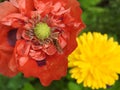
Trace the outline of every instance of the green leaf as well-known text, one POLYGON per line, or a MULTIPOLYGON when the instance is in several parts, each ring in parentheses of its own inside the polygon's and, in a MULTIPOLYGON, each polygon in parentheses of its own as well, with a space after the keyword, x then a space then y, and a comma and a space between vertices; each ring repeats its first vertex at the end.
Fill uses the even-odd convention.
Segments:
POLYGON ((27 82, 28 83, 25 83, 23 88, 21 89, 24 90, 35 90, 35 88, 31 85, 33 84, 31 84, 27 82))
POLYGON ((95 14, 98 13, 102 13, 106 10, 104 8, 98 7, 90 7, 92 8, 88 8, 88 10, 94 12, 95 14))
POLYGON ((94 6, 101 2, 101 0, 79 0, 80 4, 83 8, 92 8, 89 6, 94 6))
POLYGON ((69 82, 68 85, 68 89, 71 90, 83 90, 83 87, 82 86, 77 84, 73 82, 69 82))
POLYGON ((117 80, 119 81, 115 81, 117 82, 112 86, 105 90, 120 90, 120 80, 117 80))
POLYGON ((115 42, 116 41, 118 40, 117 35, 112 33, 108 33, 108 37, 110 38, 113 37, 115 42))

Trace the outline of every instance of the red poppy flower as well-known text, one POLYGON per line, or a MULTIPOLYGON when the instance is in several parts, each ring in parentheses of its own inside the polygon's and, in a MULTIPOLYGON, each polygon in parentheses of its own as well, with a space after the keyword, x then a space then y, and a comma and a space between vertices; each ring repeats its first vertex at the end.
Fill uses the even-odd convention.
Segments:
POLYGON ((40 79, 41 83, 45 86, 49 85, 53 80, 59 80, 61 77, 66 75, 67 67, 67 57, 76 47, 76 37, 80 31, 84 28, 84 25, 80 17, 82 12, 77 1, 78 0, 9 0, 11 1, 6 1, 2 3, 0 3, 0 31, 1 29, 0 38, 0 73, 7 76, 13 76, 20 72, 24 73, 25 78, 26 77, 36 77, 40 79))

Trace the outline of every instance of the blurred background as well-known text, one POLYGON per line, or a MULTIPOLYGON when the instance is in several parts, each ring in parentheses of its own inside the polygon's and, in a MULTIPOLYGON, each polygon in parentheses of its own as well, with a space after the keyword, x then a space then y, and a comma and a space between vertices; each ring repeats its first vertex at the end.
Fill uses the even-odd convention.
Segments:
MULTIPOLYGON (((80 34, 84 32, 89 32, 87 31, 96 32, 106 33, 110 36, 113 36, 116 41, 120 42, 120 8, 120 0, 78 0, 80 3, 81 7, 83 11, 82 18, 84 22, 86 25, 86 27, 80 34)), ((38 79, 32 78, 24 78, 22 74, 18 74, 16 77, 10 78, 0 75, 0 90, 92 90, 89 88, 84 88, 82 84, 76 84, 75 80, 74 80, 70 78, 70 74, 68 72, 67 76, 58 81, 53 81, 53 82, 50 86, 46 87, 43 87, 40 83, 38 79)), ((112 87, 107 87, 109 88, 105 90, 120 90, 120 80, 118 80, 112 87)), ((5 0, 0 0, 0 2, 4 1, 5 0)), ((102 90, 104 89, 100 89, 98 90, 102 90)))

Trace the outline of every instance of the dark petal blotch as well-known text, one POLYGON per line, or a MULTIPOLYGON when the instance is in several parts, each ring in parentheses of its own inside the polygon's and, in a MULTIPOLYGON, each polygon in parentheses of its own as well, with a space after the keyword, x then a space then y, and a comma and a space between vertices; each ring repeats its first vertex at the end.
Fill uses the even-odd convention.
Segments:
POLYGON ((38 65, 38 66, 42 66, 46 65, 46 60, 42 60, 40 61, 36 61, 38 65))
POLYGON ((12 46, 15 46, 16 41, 16 37, 17 29, 13 29, 9 31, 7 36, 9 44, 12 46))

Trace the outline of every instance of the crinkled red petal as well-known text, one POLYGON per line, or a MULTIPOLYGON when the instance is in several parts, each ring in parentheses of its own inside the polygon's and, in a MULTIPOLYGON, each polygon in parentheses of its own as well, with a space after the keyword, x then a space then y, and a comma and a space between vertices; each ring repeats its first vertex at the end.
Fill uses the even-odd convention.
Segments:
POLYGON ((17 40, 19 41, 16 41, 20 43, 16 45, 16 53, 21 56, 28 56, 31 44, 30 42, 26 42, 25 40, 17 40))
POLYGON ((19 68, 19 72, 20 71, 24 73, 25 77, 31 77, 31 76, 39 78, 42 84, 42 85, 47 86, 54 80, 58 80, 62 77, 66 75, 67 69, 67 62, 66 57, 67 56, 63 55, 55 54, 57 55, 47 57, 46 60, 46 65, 42 66, 38 66, 35 60, 28 60, 28 62, 26 62, 24 66, 20 66, 19 68))
POLYGON ((81 11, 79 3, 77 0, 67 0, 68 2, 67 1, 67 6, 68 8, 71 7, 71 15, 75 18, 77 19, 75 20, 80 20, 81 18, 80 17, 82 13, 82 9, 81 11))
POLYGON ((20 0, 9 0, 15 7, 19 8, 18 1, 20 0))
POLYGON ((56 55, 49 57, 48 60, 46 67, 46 68, 44 68, 45 71, 44 72, 40 72, 39 74, 39 78, 42 84, 42 85, 47 86, 54 80, 59 80, 66 75, 67 71, 67 59, 65 58, 68 58, 64 55, 60 55, 56 54, 56 55), (45 69, 47 68, 47 70, 45 69))
POLYGON ((19 28, 24 25, 23 24, 22 22, 25 21, 29 20, 28 19, 28 18, 21 14, 17 13, 13 13, 3 18, 1 22, 2 24, 14 27, 15 28, 19 28))
POLYGON ((22 66, 29 60, 29 56, 28 56, 30 48, 30 43, 23 40, 18 40, 16 43, 14 50, 14 53, 12 58, 16 58, 15 59, 11 59, 9 65, 10 69, 13 71, 17 71, 17 68, 19 65, 22 66))
POLYGON ((14 76, 18 73, 16 72, 11 71, 9 67, 8 68, 9 64, 9 63, 12 57, 13 51, 13 47, 10 46, 8 42, 7 33, 9 30, 10 29, 4 26, 0 25, 0 32, 1 30, 0 35, 0 73, 6 76, 10 76, 8 77, 14 76))
POLYGON ((52 44, 51 44, 46 48, 42 48, 42 49, 47 55, 51 55, 55 54, 56 50, 57 51, 55 46, 52 44))
POLYGON ((1 3, 0 4, 0 20, 4 17, 12 13, 14 13, 18 12, 18 9, 11 4, 10 2, 6 1, 1 3))
POLYGON ((22 14, 27 15, 29 16, 31 11, 34 10, 33 0, 10 0, 11 3, 17 7, 18 7, 22 14))
MULTIPOLYGON (((72 51, 73 53, 73 51, 76 47, 77 45, 76 38, 78 34, 79 29, 76 29, 72 27, 70 27, 69 29, 68 27, 69 33, 69 38, 67 40, 67 45, 64 49, 64 53, 67 55, 69 55, 72 51), (73 30, 74 31, 71 30, 72 28, 73 30)), ((82 25, 80 29, 83 27, 82 25)))
POLYGON ((31 49, 29 55, 34 59, 38 61, 44 60, 46 57, 45 53, 41 50, 36 50, 38 51, 32 50, 31 49))

